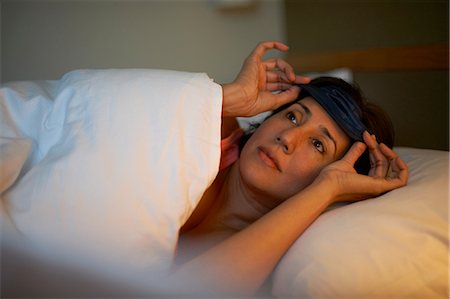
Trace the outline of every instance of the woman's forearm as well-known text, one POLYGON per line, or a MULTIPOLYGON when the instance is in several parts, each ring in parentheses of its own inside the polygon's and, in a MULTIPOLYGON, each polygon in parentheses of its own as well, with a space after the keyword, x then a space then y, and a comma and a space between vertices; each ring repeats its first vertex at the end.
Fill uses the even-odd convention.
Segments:
POLYGON ((243 230, 235 234, 221 243, 178 268, 172 275, 170 280, 173 286, 181 285, 180 291, 195 294, 218 295, 218 294, 249 295, 254 294, 264 282, 273 270, 281 258, 293 243, 328 206, 330 202, 330 196, 327 190, 318 186, 309 186, 304 191, 289 199, 279 206, 243 230))

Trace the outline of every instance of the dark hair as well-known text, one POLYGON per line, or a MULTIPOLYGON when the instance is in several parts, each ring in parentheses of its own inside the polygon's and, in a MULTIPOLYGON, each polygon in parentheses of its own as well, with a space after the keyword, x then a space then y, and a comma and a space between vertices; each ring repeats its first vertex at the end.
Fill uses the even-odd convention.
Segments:
MULTIPOLYGON (((341 79, 332 77, 320 77, 313 80, 308 84, 317 86, 332 85, 342 88, 349 94, 361 110, 361 119, 370 134, 374 134, 376 136, 378 143, 383 143, 392 149, 394 142, 394 128, 391 120, 389 116, 381 107, 374 103, 370 102, 366 99, 358 85, 349 83, 341 79)), ((362 155, 355 164, 355 168, 358 173, 367 174, 371 167, 368 149, 362 155)), ((248 140, 259 125, 260 124, 252 124, 250 129, 242 138, 240 142, 240 149, 242 149, 248 140)), ((301 92, 299 97, 293 101, 278 108, 269 116, 266 119, 279 112, 285 109, 294 103, 302 99, 304 96, 301 92)))

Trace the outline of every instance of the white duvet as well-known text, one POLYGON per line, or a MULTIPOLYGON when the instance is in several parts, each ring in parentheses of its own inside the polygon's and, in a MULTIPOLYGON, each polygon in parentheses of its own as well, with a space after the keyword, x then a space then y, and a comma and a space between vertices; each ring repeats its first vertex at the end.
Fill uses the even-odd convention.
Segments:
POLYGON ((212 181, 217 173, 220 159, 221 87, 203 74, 156 70, 137 70, 90 70, 69 72, 59 81, 9 83, 3 86, 0 95, 1 162, 2 200, 7 226, 18 232, 25 250, 87 271, 125 276, 163 275, 170 266, 177 242, 178 230, 193 210, 205 189, 212 181))

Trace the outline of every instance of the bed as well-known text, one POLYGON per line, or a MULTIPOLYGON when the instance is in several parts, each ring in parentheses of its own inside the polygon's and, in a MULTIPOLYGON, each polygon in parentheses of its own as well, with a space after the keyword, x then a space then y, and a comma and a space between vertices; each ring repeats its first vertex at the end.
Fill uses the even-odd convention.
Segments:
MULTIPOLYGON (((148 296, 158 292, 158 285, 151 283, 152 279, 162 277, 168 271, 176 246, 178 230, 190 215, 205 189, 213 180, 218 170, 220 157, 221 88, 205 74, 158 70, 124 69, 120 70, 76 70, 55 81, 12 82, 3 85, 0 94, 0 161, 2 170, 0 180, 2 228, 2 297, 29 297, 108 296, 134 293, 148 296)), ((448 152, 421 148, 397 147, 397 151, 409 165, 411 174, 408 186, 385 194, 375 199, 329 209, 299 238, 278 264, 262 295, 279 298, 448 298, 448 152)), ((332 74, 342 74, 351 79, 351 71, 345 69, 332 74)))

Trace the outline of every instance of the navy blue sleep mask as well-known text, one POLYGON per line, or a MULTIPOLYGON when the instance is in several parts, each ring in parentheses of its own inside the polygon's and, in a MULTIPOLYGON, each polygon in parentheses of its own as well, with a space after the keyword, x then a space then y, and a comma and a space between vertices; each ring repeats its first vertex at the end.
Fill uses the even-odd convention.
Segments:
POLYGON ((361 110, 349 94, 341 88, 332 85, 318 86, 303 84, 299 84, 301 91, 300 98, 303 98, 309 95, 315 99, 333 119, 350 138, 357 141, 363 141, 363 134, 367 129, 361 120, 361 110))

